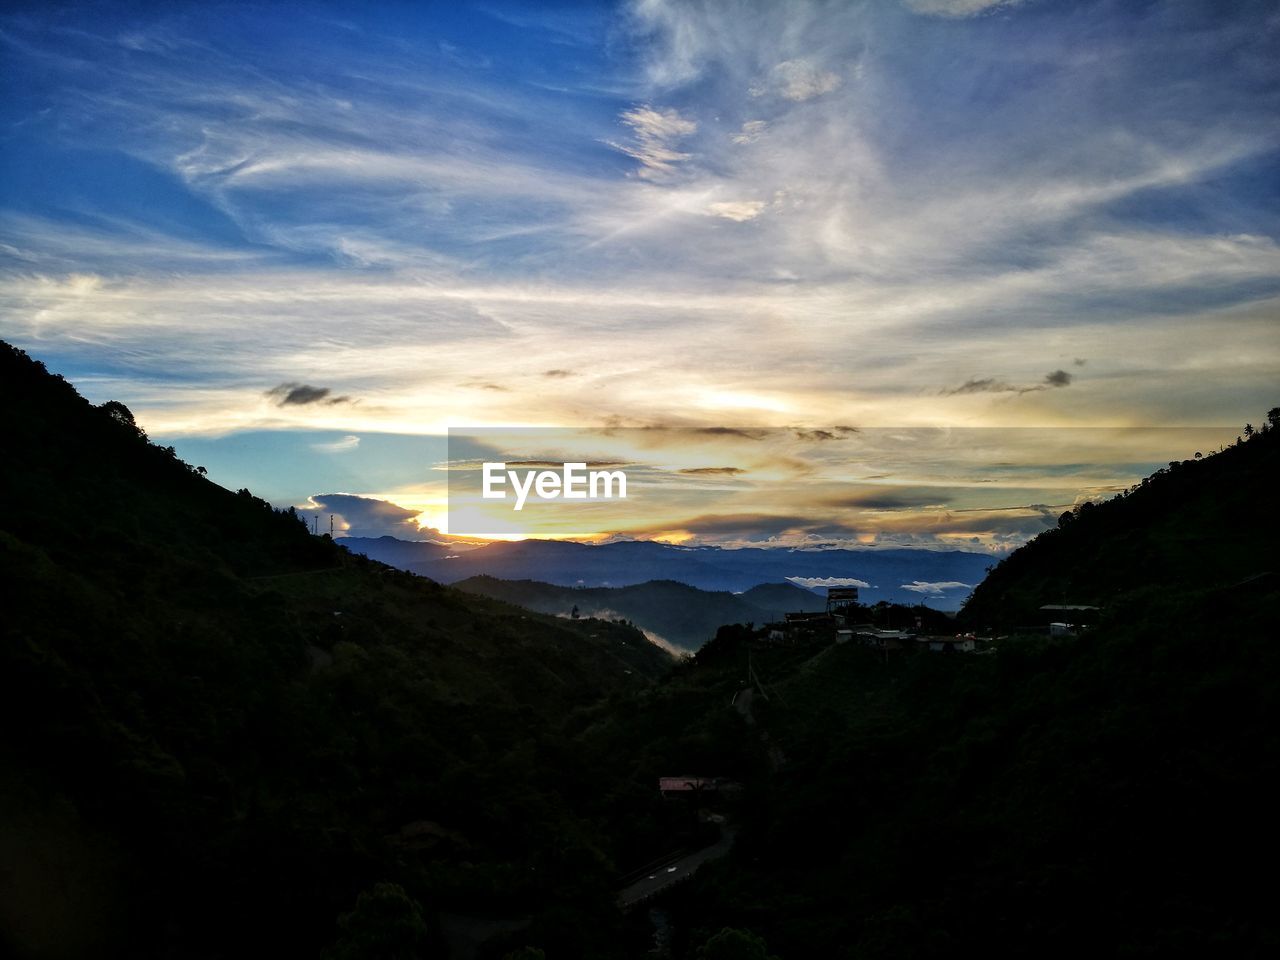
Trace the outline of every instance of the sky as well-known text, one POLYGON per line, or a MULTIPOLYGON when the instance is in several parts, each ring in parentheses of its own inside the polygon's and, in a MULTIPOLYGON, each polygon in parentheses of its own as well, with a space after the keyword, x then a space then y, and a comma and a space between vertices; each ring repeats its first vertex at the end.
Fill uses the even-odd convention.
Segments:
POLYGON ((448 526, 446 431, 466 427, 631 429, 648 440, 619 453, 669 491, 628 514, 591 513, 564 535, 661 537, 681 542, 956 546, 1000 552, 1034 535, 1074 502, 1114 494, 1164 462, 1215 449, 1280 401, 1280 12, 1274 3, 1221 0, 887 0, 812 2, 493 3, 12 4, 0 16, 0 334, 70 379, 91 401, 122 400, 150 434, 223 484, 338 519, 343 532, 415 536, 448 526))

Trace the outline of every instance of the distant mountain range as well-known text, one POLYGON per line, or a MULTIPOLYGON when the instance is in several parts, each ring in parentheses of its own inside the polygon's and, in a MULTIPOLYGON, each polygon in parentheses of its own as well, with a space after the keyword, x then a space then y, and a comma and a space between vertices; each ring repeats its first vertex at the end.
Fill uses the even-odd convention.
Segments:
MULTIPOLYGON (((913 605, 927 599, 936 609, 956 610, 994 560, 987 554, 911 549, 878 550, 686 547, 650 541, 621 541, 595 545, 567 541, 537 540, 492 543, 464 551, 454 545, 431 542, 411 542, 390 538, 340 538, 339 542, 352 551, 447 584, 482 576, 513 580, 535 580, 564 587, 623 587, 654 581, 673 581, 703 590, 740 593, 761 585, 789 586, 790 578, 856 580, 869 585, 860 589, 863 602, 886 601, 913 605)), ((777 601, 766 601, 764 607, 775 610, 777 601)))
POLYGON ((503 580, 485 575, 454 582, 454 588, 504 601, 538 612, 569 617, 576 608, 580 616, 628 620, 651 636, 691 652, 715 635, 718 626, 734 623, 763 623, 781 618, 786 611, 822 611, 826 597, 788 583, 762 584, 739 595, 725 591, 706 591, 671 580, 660 580, 622 587, 568 587, 528 580, 503 580))

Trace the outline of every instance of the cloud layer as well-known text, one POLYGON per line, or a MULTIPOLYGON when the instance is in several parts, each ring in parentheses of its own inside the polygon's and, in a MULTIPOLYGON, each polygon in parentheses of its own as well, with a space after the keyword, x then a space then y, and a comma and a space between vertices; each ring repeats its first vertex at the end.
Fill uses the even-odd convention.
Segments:
MULTIPOLYGON (((1279 372, 1280 82, 1272 65, 1279 23, 1266 2, 1134 5, 1098 0, 1067 4, 966 0, 866 3, 637 0, 634 4, 543 12, 499 4, 442 9, 430 25, 355 4, 334 18, 273 7, 113 9, 97 5, 66 16, 33 8, 0 16, 7 81, 5 178, 0 178, 0 333, 76 381, 92 399, 125 401, 151 435, 175 442, 261 431, 327 430, 315 452, 365 455, 375 435, 437 434, 457 424, 683 424, 727 431, 792 430, 817 447, 843 442, 833 425, 1042 427, 1238 424, 1273 405, 1279 372)), ((682 476, 691 485, 786 477, 795 502, 691 508, 676 520, 699 536, 859 535, 858 522, 809 512, 863 509, 794 486, 804 477, 837 473, 798 447, 766 463, 739 450, 684 467, 746 472, 682 476)), ((1023 536, 1037 500, 933 499, 895 486, 879 508, 934 513, 934 535, 961 535, 970 508, 1016 510, 983 536, 1023 536)), ((410 486, 388 472, 364 479, 366 493, 410 486)), ((301 503, 313 490, 300 472, 290 498, 301 503)))
POLYGON ((372 537, 390 536, 408 540, 421 539, 418 512, 384 500, 346 494, 318 494, 309 498, 309 502, 297 511, 310 523, 314 518, 322 532, 327 530, 331 516, 334 523, 335 534, 356 537, 372 537))
POLYGON ((322 403, 331 405, 351 402, 348 396, 331 396, 331 391, 327 388, 322 388, 295 382, 287 382, 266 391, 266 395, 279 406, 305 406, 311 404, 322 403))

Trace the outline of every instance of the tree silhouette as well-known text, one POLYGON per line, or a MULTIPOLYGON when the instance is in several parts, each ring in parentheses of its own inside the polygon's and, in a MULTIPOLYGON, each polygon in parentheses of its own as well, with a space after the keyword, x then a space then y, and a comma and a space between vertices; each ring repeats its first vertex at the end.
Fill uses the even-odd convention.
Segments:
POLYGON ((103 412, 114 422, 140 438, 146 438, 145 432, 137 425, 133 414, 126 405, 118 401, 111 400, 103 403, 98 408, 103 412))
POLYGON ((764 940, 749 930, 726 927, 708 939, 698 950, 696 954, 697 960, 779 960, 768 952, 768 947, 764 940))
POLYGON ((342 937, 325 953, 325 960, 417 960, 425 956, 428 931, 419 906, 398 884, 379 883, 360 894, 353 911, 342 916, 338 922, 342 937))

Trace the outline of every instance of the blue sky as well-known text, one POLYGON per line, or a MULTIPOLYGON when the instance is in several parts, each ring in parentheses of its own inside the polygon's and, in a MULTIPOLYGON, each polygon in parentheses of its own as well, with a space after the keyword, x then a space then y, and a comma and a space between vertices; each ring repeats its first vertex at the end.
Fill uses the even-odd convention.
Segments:
MULTIPOLYGON (((390 500, 436 519, 441 485, 427 470, 447 426, 724 425, 806 431, 841 424, 967 428, 1237 426, 1275 405, 1280 372, 1279 14, 1273 3, 930 0, 747 3, 642 1, 628 4, 9 4, 0 19, 4 93, 0 106, 0 331, 98 400, 124 400, 148 430, 229 487, 250 486, 282 504, 337 491, 390 500)), ((1125 485, 1134 465, 1190 455, 1156 433, 1124 458, 1105 442, 1041 464, 1054 507, 1125 485), (1073 489, 1047 474, 1110 457, 1115 465, 1073 489)), ((806 513, 793 476, 762 471, 754 503, 734 516, 806 513)), ((801 447, 776 453, 840 481, 849 462, 801 447)), ((927 537, 927 519, 902 515, 902 528, 927 537)), ((1006 507, 1029 508, 1023 477, 1006 507)), ((906 469, 893 482, 944 483, 906 469)), ((851 532, 881 522, 851 512, 851 532)))

